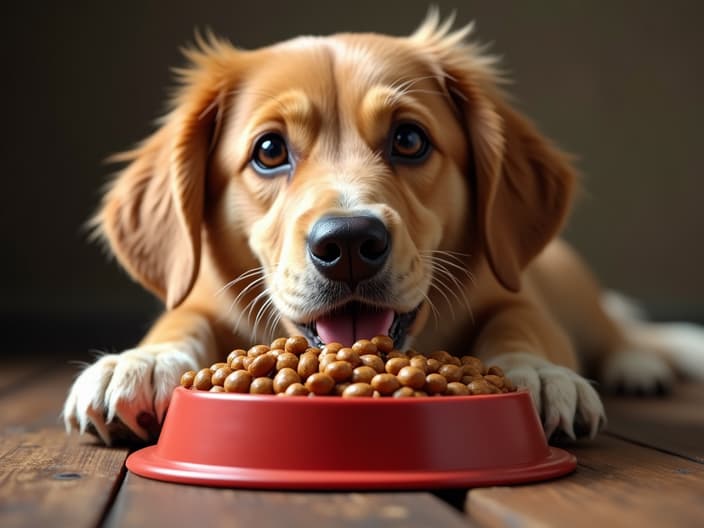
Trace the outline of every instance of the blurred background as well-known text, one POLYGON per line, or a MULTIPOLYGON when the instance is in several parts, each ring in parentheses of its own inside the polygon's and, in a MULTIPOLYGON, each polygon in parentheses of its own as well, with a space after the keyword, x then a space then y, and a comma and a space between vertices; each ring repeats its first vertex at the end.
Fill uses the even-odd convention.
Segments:
MULTIPOLYGON (((2 354, 15 354, 39 347, 48 352, 66 348, 78 358, 90 349, 115 350, 134 344, 160 310, 159 305, 88 240, 82 225, 99 204, 100 190, 114 168, 102 163, 109 154, 129 147, 152 131, 152 121, 162 113, 173 66, 184 64, 178 48, 192 41, 195 28, 211 28, 242 48, 254 48, 301 34, 325 34, 343 31, 371 31, 402 35, 413 31, 426 14, 428 2, 391 0, 244 2, 230 1, 74 2, 14 2, 4 8, 2 42, 4 136, 2 143, 3 174, 1 200, 0 319, 5 343, 2 354)), ((435 0, 444 15, 456 10, 458 25, 476 19, 477 37, 503 58, 519 107, 562 147, 578 156, 584 189, 566 233, 604 283, 639 299, 655 318, 704 320, 704 217, 703 213, 704 33, 701 29, 704 2, 679 0, 670 2, 546 0, 492 0, 455 2, 435 0)))

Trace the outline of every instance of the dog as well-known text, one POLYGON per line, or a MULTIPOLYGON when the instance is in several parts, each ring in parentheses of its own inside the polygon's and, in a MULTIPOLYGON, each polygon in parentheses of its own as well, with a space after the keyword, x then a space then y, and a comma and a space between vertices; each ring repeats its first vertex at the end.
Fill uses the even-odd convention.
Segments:
POLYGON ((166 310, 136 348, 101 357, 77 376, 62 411, 67 429, 94 432, 108 445, 130 438, 152 443, 182 372, 210 365, 234 348, 268 340, 277 335, 303 334, 313 345, 389 334, 397 347, 469 353, 502 368, 515 385, 529 390, 548 436, 594 436, 605 423, 604 408, 591 379, 632 392, 658 392, 671 387, 677 366, 687 362, 704 378, 702 330, 693 326, 656 327, 633 315, 633 306, 614 296, 609 303, 585 264, 559 236, 580 183, 570 159, 510 104, 496 60, 470 39, 472 25, 456 30, 433 11, 412 35, 403 38, 372 34, 340 34, 327 37, 301 37, 253 51, 242 51, 215 37, 198 38, 198 46, 185 52, 190 64, 180 71, 180 85, 158 130, 135 149, 117 158, 127 164, 114 180, 93 223, 128 274, 165 302, 166 310))

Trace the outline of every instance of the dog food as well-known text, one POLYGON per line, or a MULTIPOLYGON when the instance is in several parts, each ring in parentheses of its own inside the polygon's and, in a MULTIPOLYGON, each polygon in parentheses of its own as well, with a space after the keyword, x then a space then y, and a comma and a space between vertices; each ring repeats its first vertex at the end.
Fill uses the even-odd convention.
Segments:
POLYGON ((515 387, 498 366, 487 367, 478 358, 470 356, 456 357, 445 351, 435 351, 428 355, 412 350, 405 352, 394 349, 393 342, 388 336, 376 336, 370 340, 360 339, 349 348, 337 343, 329 343, 321 348, 311 347, 303 336, 294 336, 287 338, 278 338, 269 345, 255 345, 247 350, 237 348, 229 354, 226 362, 219 362, 198 371, 186 371, 181 378, 181 385, 186 388, 215 392, 270 394, 286 396, 399 397, 442 396, 504 393, 514 391, 515 387))

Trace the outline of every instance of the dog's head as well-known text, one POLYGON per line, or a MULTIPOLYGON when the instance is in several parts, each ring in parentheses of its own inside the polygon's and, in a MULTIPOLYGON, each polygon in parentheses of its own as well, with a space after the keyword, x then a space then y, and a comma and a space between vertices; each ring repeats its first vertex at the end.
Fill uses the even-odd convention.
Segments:
POLYGON ((255 51, 241 51, 214 39, 189 54, 192 64, 183 71, 183 83, 161 128, 124 159, 131 161, 107 195, 99 219, 116 255, 130 273, 172 307, 184 302, 215 303, 214 291, 232 281, 224 296, 234 316, 244 313, 254 337, 280 321, 290 330, 301 329, 313 340, 351 342, 358 338, 389 333, 399 346, 420 329, 429 306, 454 303, 471 291, 469 271, 491 270, 473 279, 502 285, 505 292, 519 290, 521 271, 559 230, 569 205, 574 176, 565 158, 505 102, 499 89, 492 60, 464 41, 469 29, 452 32, 433 15, 408 39, 366 34, 346 34, 323 38, 303 37, 255 51))

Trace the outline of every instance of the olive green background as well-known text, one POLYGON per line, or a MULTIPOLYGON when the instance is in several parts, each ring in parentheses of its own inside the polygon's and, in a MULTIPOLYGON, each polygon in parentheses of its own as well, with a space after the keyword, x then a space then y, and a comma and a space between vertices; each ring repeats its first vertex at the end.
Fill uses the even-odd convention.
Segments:
MULTIPOLYGON (((366 0, 352 2, 267 0, 262 2, 74 2, 18 3, 4 8, 2 41, 3 101, 1 205, 0 314, 5 335, 42 339, 72 331, 81 346, 117 347, 137 336, 160 308, 105 256, 97 245, 89 244, 81 226, 98 204, 101 189, 112 169, 101 162, 108 154, 127 148, 150 132, 153 120, 160 115, 171 79, 170 67, 184 63, 177 48, 192 41, 195 28, 209 28, 247 49, 302 34, 324 34, 342 31, 375 31, 401 35, 411 32, 426 14, 427 2, 366 0)), ((521 109, 533 118, 546 134, 577 157, 585 188, 566 233, 605 283, 639 299, 658 317, 704 319, 704 224, 703 220, 704 34, 701 24, 704 2, 572 1, 503 1, 436 2, 444 14, 456 10, 458 23, 477 21, 477 36, 501 56, 514 83, 511 89, 521 109)))

